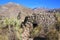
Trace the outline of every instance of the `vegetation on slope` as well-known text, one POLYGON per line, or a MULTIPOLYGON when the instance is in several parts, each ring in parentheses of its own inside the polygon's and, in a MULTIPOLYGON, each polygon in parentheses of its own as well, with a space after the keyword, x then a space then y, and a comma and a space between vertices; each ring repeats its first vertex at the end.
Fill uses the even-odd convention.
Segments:
POLYGON ((6 18, 3 20, 1 20, 0 25, 0 40, 14 40, 15 39, 16 40, 18 39, 21 40, 19 39, 23 40, 19 37, 21 37, 22 29, 20 26, 20 20, 19 20, 15 18, 6 18))

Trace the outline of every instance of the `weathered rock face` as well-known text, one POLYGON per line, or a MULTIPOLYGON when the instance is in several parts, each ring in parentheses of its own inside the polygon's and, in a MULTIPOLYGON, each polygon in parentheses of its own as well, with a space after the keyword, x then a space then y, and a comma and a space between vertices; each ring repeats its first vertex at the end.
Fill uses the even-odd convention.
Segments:
MULTIPOLYGON (((39 13, 39 14, 38 13, 35 14, 35 13, 30 16, 27 16, 25 17, 24 23, 23 23, 25 26, 26 24, 29 25, 29 24, 27 24, 27 22, 30 22, 30 24, 32 24, 32 26, 31 27, 33 27, 33 30, 35 27, 42 26, 42 28, 41 29, 43 29, 41 30, 39 35, 41 35, 41 36, 45 36, 45 33, 52 29, 55 28, 55 23, 56 23, 56 21, 54 15, 50 13, 39 13), (43 35, 41 35, 42 33, 43 32, 43 35), (43 31, 42 31, 43 30, 43 31)), ((39 29, 38 29, 39 30, 39 29)))
POLYGON ((35 13, 30 16, 25 16, 28 18, 26 20, 32 23, 35 23, 39 25, 44 25, 42 26, 47 27, 48 25, 48 27, 55 24, 56 20, 55 19, 54 14, 50 13, 35 13))

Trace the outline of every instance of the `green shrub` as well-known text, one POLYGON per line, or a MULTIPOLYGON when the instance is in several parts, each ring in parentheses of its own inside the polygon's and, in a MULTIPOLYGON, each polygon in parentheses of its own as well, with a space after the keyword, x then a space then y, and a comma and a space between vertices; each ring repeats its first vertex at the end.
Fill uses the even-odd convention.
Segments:
MULTIPOLYGON (((9 35, 11 35, 11 34, 16 36, 19 40, 21 39, 22 30, 24 29, 20 28, 20 24, 21 24, 20 20, 19 20, 16 18, 6 18, 0 22, 0 28, 2 31, 3 33, 3 30, 7 28, 9 32, 9 35), (12 29, 14 34, 12 34, 12 30, 11 32, 12 29)), ((1 40, 3 39, 2 34, 0 38, 2 37, 2 39, 1 40)), ((8 34, 8 33, 7 32, 7 34, 8 34)), ((6 36, 6 35, 5 34, 5 36, 6 36)))

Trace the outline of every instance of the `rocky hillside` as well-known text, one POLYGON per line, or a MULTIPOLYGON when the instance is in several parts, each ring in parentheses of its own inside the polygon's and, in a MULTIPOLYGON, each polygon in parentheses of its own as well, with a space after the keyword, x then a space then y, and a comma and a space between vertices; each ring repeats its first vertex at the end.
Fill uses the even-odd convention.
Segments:
POLYGON ((18 4, 13 3, 9 2, 11 3, 8 3, 4 5, 0 6, 0 15, 3 17, 7 17, 11 18, 12 17, 17 18, 18 15, 20 15, 22 20, 24 20, 24 17, 28 15, 30 15, 34 12, 30 9, 25 7, 18 4))
POLYGON ((1 6, 0 7, 0 40, 4 40, 5 37, 5 40, 58 40, 60 36, 58 38, 58 36, 60 33, 60 9, 55 9, 41 8, 37 8, 31 9, 18 4, 10 2, 10 3, 5 4, 1 6))

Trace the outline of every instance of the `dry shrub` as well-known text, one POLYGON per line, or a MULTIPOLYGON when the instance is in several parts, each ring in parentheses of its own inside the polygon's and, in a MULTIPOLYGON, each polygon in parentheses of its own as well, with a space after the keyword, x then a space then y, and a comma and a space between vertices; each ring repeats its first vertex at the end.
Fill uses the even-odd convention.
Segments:
POLYGON ((39 36, 40 32, 42 28, 42 26, 38 26, 34 28, 31 33, 31 37, 34 37, 39 36))
POLYGON ((49 39, 46 40, 58 40, 58 33, 55 29, 51 29, 47 34, 47 38, 49 39))

